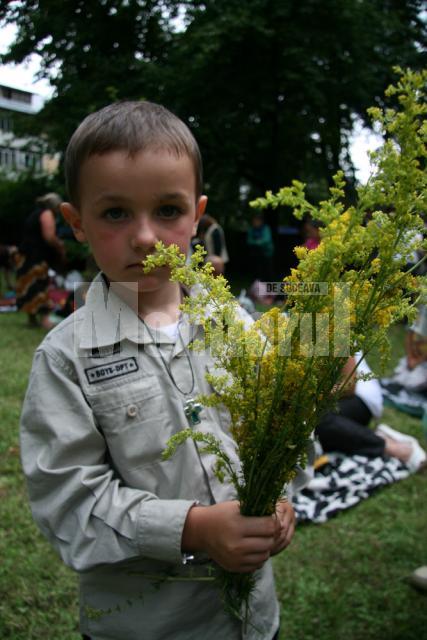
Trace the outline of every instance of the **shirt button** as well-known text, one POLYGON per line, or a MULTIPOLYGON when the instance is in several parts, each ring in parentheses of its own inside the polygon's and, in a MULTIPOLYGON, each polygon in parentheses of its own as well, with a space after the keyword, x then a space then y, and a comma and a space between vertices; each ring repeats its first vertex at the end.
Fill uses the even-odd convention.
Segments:
POLYGON ((133 405, 129 405, 127 409, 127 415, 132 418, 136 416, 137 414, 137 406, 132 404, 133 405))

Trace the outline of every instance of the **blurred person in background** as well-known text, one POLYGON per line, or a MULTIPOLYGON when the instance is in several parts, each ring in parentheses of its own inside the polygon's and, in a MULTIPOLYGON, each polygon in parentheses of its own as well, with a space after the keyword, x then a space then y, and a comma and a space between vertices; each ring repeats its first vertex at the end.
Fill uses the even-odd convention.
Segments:
POLYGON ((360 352, 349 358, 343 369, 342 377, 346 382, 341 396, 338 401, 336 409, 328 412, 321 418, 315 430, 316 435, 324 452, 340 452, 350 455, 359 455, 371 458, 380 456, 395 457, 405 464, 412 473, 419 471, 425 466, 427 457, 425 452, 415 438, 400 432, 383 423, 379 424, 374 431, 368 427, 372 417, 378 419, 382 416, 383 404, 381 388, 376 378, 366 379, 372 372, 360 352))
POLYGON ((265 282, 270 282, 273 278, 273 266, 274 244, 270 227, 265 222, 262 214, 256 214, 252 219, 251 225, 247 233, 247 243, 253 279, 265 282))
POLYGON ((0 244, 0 269, 4 274, 4 284, 7 290, 12 290, 14 287, 14 283, 11 276, 14 269, 14 257, 17 251, 17 247, 13 245, 0 244))
POLYGON ((17 271, 16 290, 18 309, 27 313, 30 327, 41 326, 47 329, 51 329, 53 325, 49 320, 50 307, 48 294, 49 278, 48 269, 57 269, 62 263, 64 259, 64 244, 58 237, 56 233, 56 218, 59 213, 59 206, 63 200, 57 193, 49 193, 37 198, 34 209, 30 214, 25 222, 22 239, 15 257, 15 262, 17 271))
POLYGON ((224 231, 215 218, 206 214, 200 219, 197 230, 197 236, 201 241, 207 253, 206 262, 210 262, 214 268, 215 275, 224 274, 226 264, 229 260, 229 256, 227 250, 224 231))
POLYGON ((304 240, 303 246, 310 250, 316 249, 320 242, 320 222, 307 215, 303 221, 302 229, 302 233, 304 240))

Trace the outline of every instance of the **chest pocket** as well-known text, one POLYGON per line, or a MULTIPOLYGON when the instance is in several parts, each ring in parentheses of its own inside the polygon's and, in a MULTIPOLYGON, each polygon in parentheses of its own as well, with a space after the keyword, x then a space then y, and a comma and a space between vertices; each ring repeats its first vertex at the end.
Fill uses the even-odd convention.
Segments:
POLYGON ((159 463, 168 439, 173 435, 173 426, 169 417, 168 400, 156 376, 146 376, 121 387, 98 391, 94 396, 88 398, 93 410, 98 426, 104 435, 108 446, 112 462, 117 470, 124 479, 128 477, 131 470, 155 463, 159 463))

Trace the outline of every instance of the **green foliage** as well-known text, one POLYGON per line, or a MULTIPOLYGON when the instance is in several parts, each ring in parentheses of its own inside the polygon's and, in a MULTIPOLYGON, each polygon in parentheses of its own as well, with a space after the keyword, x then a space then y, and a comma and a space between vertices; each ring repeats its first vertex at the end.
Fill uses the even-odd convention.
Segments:
POLYGON ((148 99, 164 103, 191 125, 199 141, 204 157, 212 213, 226 224, 244 209, 247 200, 270 187, 274 190, 296 178, 307 183, 310 201, 326 197, 331 177, 342 166, 352 176, 348 145, 353 113, 364 119, 367 106, 381 102, 382 92, 391 79, 391 65, 398 64, 421 68, 425 60, 426 26, 421 16, 422 0, 387 2, 380 0, 307 0, 298 3, 291 0, 215 0, 178 2, 174 0, 89 0, 85 2, 63 1, 59 12, 57 0, 24 0, 18 3, 1 3, 0 18, 18 24, 18 38, 2 60, 20 62, 35 51, 42 56, 42 75, 51 79, 56 94, 33 120, 34 132, 45 131, 56 148, 63 151, 72 131, 86 114, 116 99, 148 99), (178 32, 173 21, 180 9, 185 11, 185 29, 178 32), (242 196, 241 187, 245 188, 248 196, 242 196))
POLYGON ((248 199, 269 188, 276 189, 296 178, 307 183, 309 199, 314 201, 326 197, 331 177, 342 165, 351 178, 348 142, 354 113, 366 120, 366 107, 381 102, 384 89, 392 79, 391 65, 396 64, 408 65, 415 69, 423 66, 427 29, 419 16, 423 2, 385 3, 381 0, 333 0, 326 3, 319 0, 296 2, 289 0, 254 0, 244 3, 237 0, 208 0, 192 12, 188 28, 177 40, 165 67, 164 100, 190 122, 201 144, 206 168, 212 211, 225 223, 239 205, 239 184, 248 188, 248 199), (186 74, 177 74, 175 68, 188 70, 186 74))
POLYGON ((386 140, 385 144, 371 155, 375 173, 371 178, 367 186, 359 188, 359 197, 362 207, 367 211, 377 208, 393 211, 393 215, 399 218, 403 227, 410 214, 417 211, 422 216, 427 216, 427 176, 426 172, 427 158, 427 69, 419 73, 409 70, 403 71, 399 66, 394 70, 399 76, 398 81, 386 89, 386 97, 395 99, 397 103, 396 108, 389 108, 383 111, 377 108, 370 108, 368 112, 386 140))
POLYGON ((57 0, 27 0, 19 4, 5 3, 0 8, 0 18, 17 24, 18 36, 9 53, 3 57, 4 61, 21 61, 35 51, 41 55, 42 76, 49 77, 55 89, 55 95, 38 116, 32 119, 35 132, 42 130, 53 140, 57 149, 64 150, 72 131, 87 114, 115 100, 147 97, 147 92, 152 92, 156 81, 152 76, 150 61, 163 59, 170 28, 164 14, 165 9, 173 17, 177 3, 170 0, 130 0, 124 3, 120 0, 75 2, 68 0, 62 3, 59 11, 57 0))
POLYGON ((69 269, 74 268, 78 270, 85 270, 88 257, 90 256, 90 250, 88 245, 76 241, 72 239, 66 239, 64 242, 65 251, 67 262, 69 269))
POLYGON ((0 566, 0 637, 5 640, 36 640, 39 636, 49 640, 78 640, 77 616, 78 606, 76 577, 60 561, 53 550, 43 538, 33 522, 19 456, 19 419, 33 354, 45 333, 40 329, 28 330, 26 314, 1 314, 0 321, 0 356, 2 364, 0 375, 1 401, 0 406, 0 555, 2 559, 0 566))
POLYGON ((172 457, 178 447, 188 439, 192 439, 195 442, 199 442, 204 445, 200 450, 201 454, 208 453, 216 456, 215 476, 223 483, 226 477, 233 482, 233 484, 238 485, 239 480, 230 460, 223 450, 220 441, 211 434, 199 432, 192 429, 184 429, 179 432, 170 438, 163 453, 162 458, 166 460, 172 457))
POLYGON ((31 172, 21 174, 14 179, 10 179, 0 175, 0 219, 1 231, 0 242, 11 244, 16 244, 20 241, 23 223, 34 207, 36 198, 50 191, 56 191, 58 187, 57 179, 45 176, 37 176, 31 172))
MULTIPOLYGON (((427 71, 417 72, 397 68, 398 81, 387 89, 385 96, 397 98, 398 108, 370 109, 374 125, 380 125, 386 139, 378 151, 372 154, 373 172, 367 185, 358 189, 358 199, 356 205, 344 211, 344 180, 341 171, 334 176, 329 198, 315 207, 306 199, 304 184, 294 181, 291 187, 282 188, 275 196, 270 192, 251 203, 253 207, 261 209, 283 205, 291 206, 296 217, 301 218, 306 212, 324 225, 320 232, 322 242, 316 250, 311 252, 301 246, 294 249, 301 263, 288 280, 296 285, 312 281, 326 281, 344 284, 350 288, 349 311, 352 324, 352 342, 366 354, 375 344, 386 350, 387 342, 385 329, 391 322, 413 314, 412 292, 422 295, 423 280, 415 280, 404 268, 415 248, 426 245, 416 238, 425 230, 421 215, 427 214, 427 177, 425 171, 427 156, 426 100, 427 86, 427 71)), ((306 305, 304 299, 289 295, 289 308, 301 310, 306 305)), ((317 312, 324 303, 320 297, 313 301, 317 312)))

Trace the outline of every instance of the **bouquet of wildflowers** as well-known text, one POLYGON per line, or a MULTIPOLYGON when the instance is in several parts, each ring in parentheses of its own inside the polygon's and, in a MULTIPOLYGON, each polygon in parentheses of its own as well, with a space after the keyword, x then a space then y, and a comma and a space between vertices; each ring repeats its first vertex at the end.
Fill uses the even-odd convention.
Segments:
MULTIPOLYGON (((216 439, 191 429, 182 430, 169 441, 165 456, 172 455, 176 447, 188 437, 204 442, 206 450, 217 455, 216 472, 222 479, 226 474, 233 484, 243 515, 260 516, 274 514, 277 501, 284 496, 287 484, 293 479, 297 464, 303 464, 309 438, 321 415, 336 402, 343 367, 349 356, 361 351, 366 356, 374 347, 387 357, 387 330, 391 323, 413 316, 423 280, 406 267, 414 250, 426 246, 419 237, 424 227, 421 215, 427 212, 427 196, 425 167, 427 155, 426 92, 427 73, 402 72, 398 69, 399 79, 385 94, 397 104, 396 108, 370 110, 375 126, 380 128, 386 142, 372 155, 373 173, 366 186, 359 188, 357 205, 346 207, 342 172, 334 176, 329 198, 315 206, 306 200, 304 184, 297 181, 275 194, 269 192, 251 204, 258 209, 288 205, 299 219, 307 213, 321 223, 321 243, 313 251, 297 246, 298 266, 284 282, 285 301, 282 307, 274 306, 249 325, 242 320, 237 304, 224 277, 213 277, 210 265, 203 265, 203 252, 197 249, 188 266, 176 247, 158 245, 156 254, 148 257, 144 267, 146 272, 157 266, 170 265, 172 279, 189 286, 198 285, 196 294, 184 300, 183 310, 193 321, 203 325, 207 340, 194 348, 210 348, 218 366, 218 372, 206 375, 215 392, 199 399, 207 406, 226 406, 231 416, 231 426, 242 468, 234 468, 216 439)), ((220 577, 226 608, 235 615, 247 617, 250 594, 255 584, 254 575, 222 573, 220 577)))

